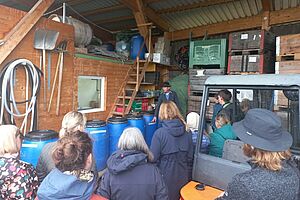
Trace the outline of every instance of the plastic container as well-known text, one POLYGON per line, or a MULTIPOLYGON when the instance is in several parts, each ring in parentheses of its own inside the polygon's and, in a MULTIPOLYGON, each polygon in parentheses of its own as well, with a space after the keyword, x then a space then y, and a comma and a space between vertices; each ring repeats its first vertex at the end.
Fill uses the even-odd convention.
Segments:
POLYGON ((130 114, 126 116, 127 120, 128 120, 129 126, 139 128, 142 133, 145 139, 145 123, 143 117, 143 115, 134 115, 130 114))
POLYGON ((107 120, 107 129, 109 134, 110 142, 110 146, 109 144, 110 150, 110 155, 115 151, 117 150, 117 145, 120 137, 123 131, 128 125, 128 121, 126 118, 120 117, 112 117, 107 120))
POLYGON ((58 133, 52 130, 35 130, 37 131, 33 131, 26 134, 21 147, 20 155, 20 159, 26 162, 30 163, 35 167, 36 167, 39 157, 43 148, 47 143, 54 142, 58 140, 58 133))
POLYGON ((151 122, 154 116, 154 113, 152 112, 146 112, 143 116, 145 123, 145 137, 147 145, 150 147, 153 135, 157 128, 157 122, 153 123, 154 122, 151 122))
MULTIPOLYGON (((140 35, 136 35, 131 38, 131 43, 130 58, 135 60, 138 55, 140 48, 144 41, 144 38, 140 35)), ((145 58, 146 49, 145 44, 141 52, 139 57, 140 57, 141 60, 144 60, 145 58)))
POLYGON ((109 156, 109 135, 107 131, 106 121, 94 120, 92 121, 88 121, 86 125, 86 131, 90 136, 93 140, 93 155, 96 162, 97 171, 99 171, 103 170, 106 166, 106 162, 109 156))

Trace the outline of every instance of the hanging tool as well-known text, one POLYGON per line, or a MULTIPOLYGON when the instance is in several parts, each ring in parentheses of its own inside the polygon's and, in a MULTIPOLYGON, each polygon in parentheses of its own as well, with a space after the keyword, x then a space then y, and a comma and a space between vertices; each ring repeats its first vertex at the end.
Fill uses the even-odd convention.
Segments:
POLYGON ((35 33, 34 40, 34 48, 42 50, 42 54, 43 68, 42 66, 43 74, 43 83, 44 93, 43 97, 44 101, 44 110, 46 110, 47 96, 46 77, 46 50, 53 50, 55 47, 56 42, 59 34, 59 32, 52 30, 41 29, 37 29, 35 33))
POLYGON ((58 74, 59 73, 60 73, 59 76, 58 95, 57 99, 59 99, 57 102, 57 109, 56 114, 58 115, 59 104, 60 98, 60 90, 62 78, 63 62, 63 54, 66 49, 67 43, 67 41, 61 41, 56 50, 59 52, 56 68, 56 69, 53 82, 50 98, 48 108, 48 112, 50 112, 51 107, 54 93, 55 87, 56 89, 56 85, 58 74))
POLYGON ((56 114, 58 117, 59 113, 60 101, 61 93, 61 89, 63 74, 63 67, 64 63, 63 65, 64 57, 64 51, 66 51, 67 43, 67 41, 63 41, 62 44, 61 61, 59 72, 58 89, 57 99, 56 110, 56 114))

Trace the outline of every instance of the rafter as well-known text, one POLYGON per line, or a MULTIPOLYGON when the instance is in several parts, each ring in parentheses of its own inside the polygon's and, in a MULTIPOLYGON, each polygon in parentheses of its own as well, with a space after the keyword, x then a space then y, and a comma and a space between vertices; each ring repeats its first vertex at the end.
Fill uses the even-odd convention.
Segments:
MULTIPOLYGON (((143 7, 143 4, 141 3, 135 3, 134 1, 130 0, 122 0, 124 4, 128 7, 133 11, 135 16, 138 16, 138 18, 141 18, 140 20, 138 19, 137 24, 145 24, 146 22, 146 21, 145 17, 146 17, 161 29, 164 31, 170 31, 171 28, 170 24, 163 19, 151 8, 147 6, 143 7), (142 16, 143 15, 144 15, 146 16, 142 16), (143 20, 142 18, 144 18, 143 20)), ((137 2, 140 0, 136 0, 137 2)), ((137 21, 137 18, 136 19, 137 21)))
POLYGON ((122 16, 120 17, 119 17, 107 19, 94 21, 94 23, 99 24, 105 24, 115 22, 123 21, 133 19, 135 18, 132 16, 122 16))
POLYGON ((263 11, 270 11, 271 9, 271 1, 269 0, 260 0, 262 1, 262 5, 263 11))
POLYGON ((203 1, 196 3, 191 4, 182 6, 181 5, 173 8, 163 9, 156 11, 156 13, 160 14, 176 12, 187 10, 194 9, 202 7, 207 7, 209 6, 221 4, 236 1, 234 0, 212 0, 208 1, 203 1))
MULTIPOLYGON (((194 37, 202 37, 206 34, 212 35, 236 31, 238 31, 262 27, 262 22, 264 19, 264 15, 259 14, 254 16, 227 21, 203 26, 200 26, 196 28, 187 29, 183 30, 175 31, 167 33, 167 38, 173 41, 176 40, 181 40, 189 38, 191 32, 194 37)), ((293 22, 300 21, 300 6, 295 8, 291 8, 277 11, 271 11, 269 15, 270 20, 269 21, 269 25, 275 25, 288 23, 293 22)))
POLYGON ((80 13, 85 16, 93 15, 96 14, 100 14, 113 11, 121 9, 126 8, 126 6, 122 4, 117 4, 119 5, 104 8, 100 8, 92 10, 85 12, 80 13))

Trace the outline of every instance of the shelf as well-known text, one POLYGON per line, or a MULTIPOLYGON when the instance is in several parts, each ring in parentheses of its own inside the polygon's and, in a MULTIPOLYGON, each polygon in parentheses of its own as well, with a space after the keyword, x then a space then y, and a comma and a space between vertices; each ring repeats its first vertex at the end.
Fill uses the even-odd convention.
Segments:
POLYGON ((151 96, 153 97, 135 97, 135 99, 152 99, 157 97, 155 96, 151 96))

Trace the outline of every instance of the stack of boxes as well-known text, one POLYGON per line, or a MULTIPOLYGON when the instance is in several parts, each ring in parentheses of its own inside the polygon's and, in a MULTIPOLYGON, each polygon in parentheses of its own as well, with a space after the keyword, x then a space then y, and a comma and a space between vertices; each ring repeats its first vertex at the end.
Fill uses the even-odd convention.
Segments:
MULTIPOLYGON (((276 54, 275 73, 278 74, 299 74, 300 72, 300 34, 292 34, 294 35, 289 35, 281 36, 276 38, 276 54)), ((287 107, 289 102, 288 103, 288 99, 286 96, 282 91, 279 91, 276 104, 280 107, 287 107)))
MULTIPOLYGON (((153 62, 162 64, 166 65, 170 65, 170 41, 163 37, 159 37, 157 40, 157 42, 155 44, 153 56, 153 62)), ((148 53, 144 56, 147 58, 149 54, 148 53)))
MULTIPOLYGON (((199 113, 200 109, 203 92, 203 88, 206 80, 209 76, 214 75, 222 75, 225 73, 225 69, 227 65, 227 39, 214 39, 212 40, 204 40, 192 41, 190 42, 189 61, 189 89, 188 108, 188 112, 195 112, 199 113)), ((214 103, 211 103, 208 109, 209 116, 207 116, 209 120, 212 115, 213 107, 214 103)), ((211 102, 213 102, 213 96, 210 96, 211 102)), ((210 94, 214 96, 214 93, 210 94)))
POLYGON ((227 73, 230 74, 255 73, 263 74, 266 73, 274 73, 275 69, 275 36, 273 33, 262 30, 252 30, 250 31, 236 32, 229 34, 229 52, 227 73))

